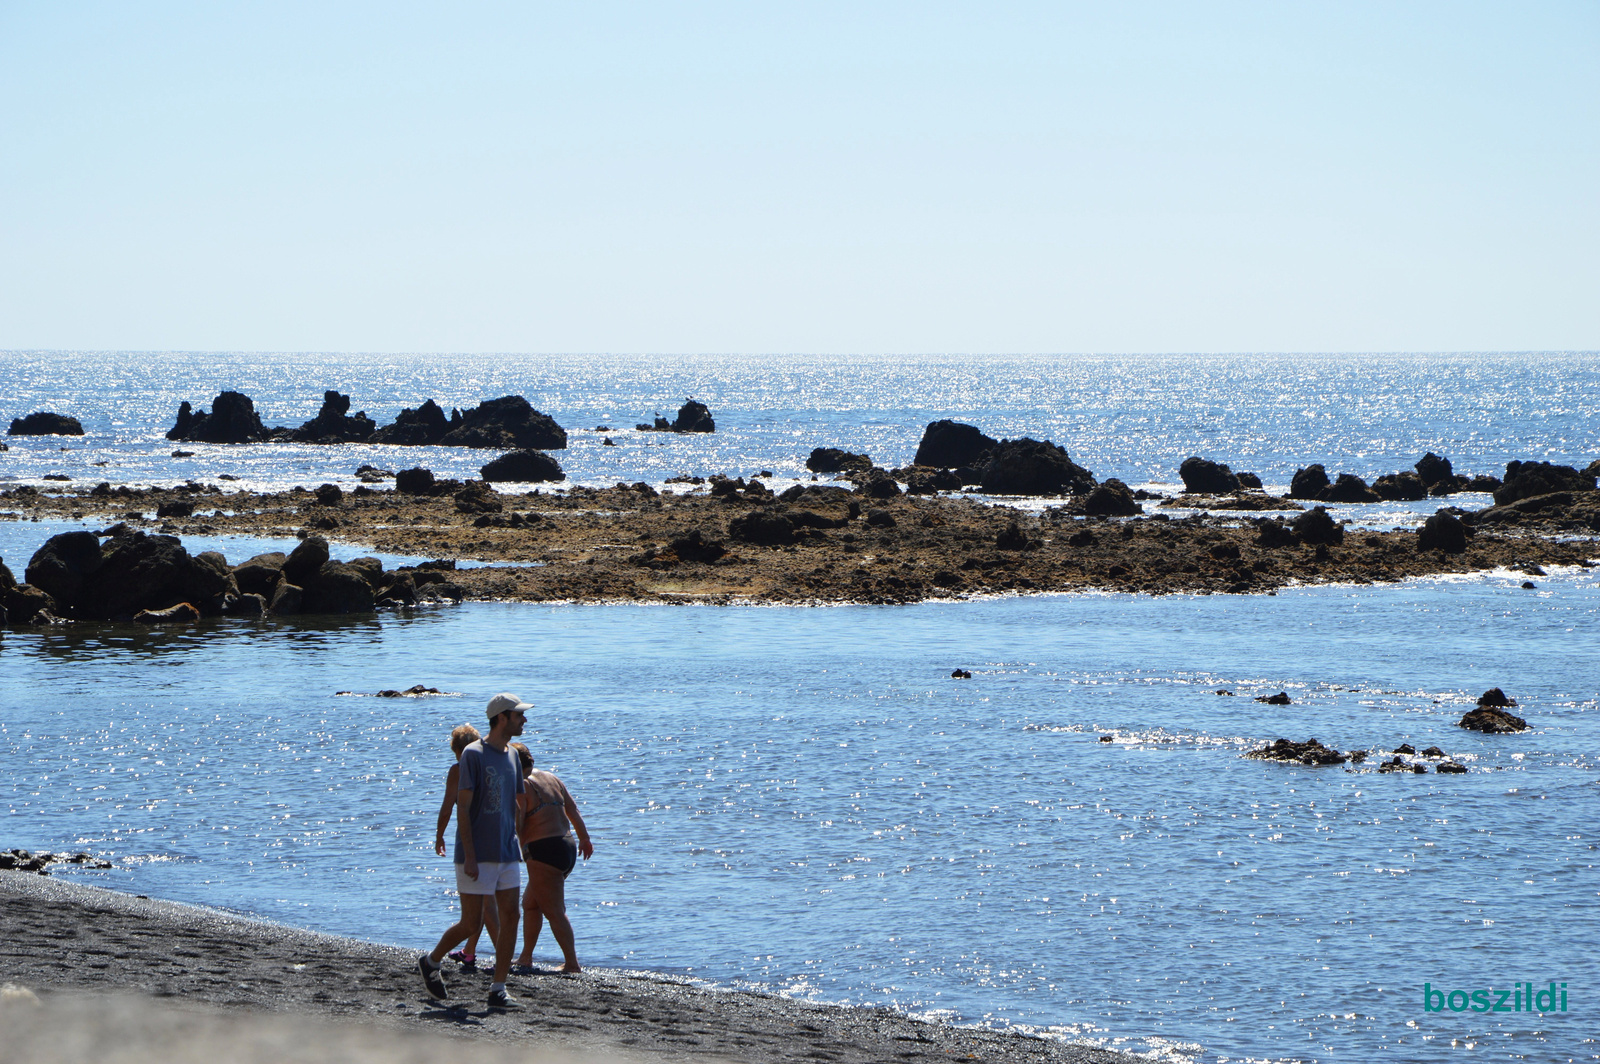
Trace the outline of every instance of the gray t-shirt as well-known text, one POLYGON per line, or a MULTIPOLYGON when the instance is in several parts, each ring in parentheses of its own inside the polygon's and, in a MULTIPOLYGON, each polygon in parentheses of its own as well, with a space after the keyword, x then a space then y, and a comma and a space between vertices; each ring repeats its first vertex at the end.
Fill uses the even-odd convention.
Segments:
MULTIPOLYGON (((475 858, 480 863, 521 863, 522 857, 517 834, 517 798, 524 790, 518 754, 509 748, 500 752, 480 739, 465 747, 460 760, 459 788, 473 792, 468 818, 473 837, 475 858)), ((468 829, 468 824, 459 822, 454 857, 455 864, 464 864, 460 833, 468 829)))

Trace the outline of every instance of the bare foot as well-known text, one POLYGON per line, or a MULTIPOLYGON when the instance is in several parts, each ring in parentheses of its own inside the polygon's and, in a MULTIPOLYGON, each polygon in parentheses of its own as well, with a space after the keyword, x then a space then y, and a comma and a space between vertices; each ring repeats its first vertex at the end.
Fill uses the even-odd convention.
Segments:
POLYGON ((563 965, 560 971, 566 973, 578 973, 582 970, 579 964, 575 961, 563 965))

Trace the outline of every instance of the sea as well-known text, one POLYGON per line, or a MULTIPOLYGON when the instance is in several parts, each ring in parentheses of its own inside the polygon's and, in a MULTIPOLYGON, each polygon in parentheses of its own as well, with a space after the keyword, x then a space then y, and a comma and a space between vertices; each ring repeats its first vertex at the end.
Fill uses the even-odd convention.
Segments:
MULTIPOLYGON (((88 883, 423 950, 455 915, 452 866, 431 847, 455 724, 481 722, 488 697, 508 690, 535 704, 523 741, 570 786, 597 845, 567 886, 583 963, 846 1005, 881 1005, 953 1023, 1003 1027, 1181 1062, 1600 1060, 1600 568, 1571 567, 1357 585, 1288 586, 1271 595, 1012 594, 894 606, 750 606, 472 603, 363 617, 209 622, 180 630, 85 624, 0 634, 0 847, 86 851, 110 860, 110 870, 57 872, 88 883), (1311 768, 1243 757, 1279 737, 1380 752, 1363 763, 1311 768), (1491 686, 1515 698, 1529 732, 1485 737, 1456 723, 1491 686), (1442 748, 1466 774, 1377 772, 1399 745, 1442 748), (412 699, 375 696, 416 683, 442 692, 412 699)), ((85 437, 7 437, 0 488, 79 482, 274 488, 355 483, 361 464, 468 478, 488 455, 443 447, 170 444, 164 437, 182 400, 206 408, 221 389, 245 391, 268 425, 299 425, 336 388, 381 424, 430 397, 447 409, 518 393, 569 430, 566 487, 766 472, 774 488, 811 479, 803 462, 813 446, 844 446, 888 467, 909 463, 926 423, 949 416, 1001 437, 1050 438, 1098 476, 1170 493, 1192 453, 1258 473, 1271 490, 1313 461, 1367 478, 1408 468, 1430 450, 1470 476, 1525 458, 1583 466, 1600 456, 1600 356, 1592 354, 757 357, 1 352, 0 421, 45 408, 80 418, 85 437), (693 437, 633 431, 693 396, 710 406, 718 431, 693 437)), ((26 519, 0 498, 0 555, 18 576, 47 536, 97 521, 26 519)), ((1439 505, 1488 506, 1476 496, 1333 508, 1356 527, 1412 528, 1439 505)), ((284 541, 217 536, 184 540, 239 560, 284 541)), ((535 960, 559 961, 547 931, 535 960)))

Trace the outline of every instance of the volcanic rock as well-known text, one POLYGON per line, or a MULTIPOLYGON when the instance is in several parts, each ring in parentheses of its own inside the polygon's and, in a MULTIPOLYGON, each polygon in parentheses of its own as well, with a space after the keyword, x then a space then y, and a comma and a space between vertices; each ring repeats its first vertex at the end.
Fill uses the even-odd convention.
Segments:
POLYGON ((1291 523, 1291 528, 1301 542, 1313 545, 1338 545, 1343 543, 1345 530, 1343 525, 1335 521, 1328 513, 1325 507, 1317 506, 1296 516, 1291 523))
POLYGON ((1427 497, 1427 487, 1416 473, 1410 472, 1380 475, 1372 484, 1372 491, 1381 499, 1387 501, 1416 501, 1427 497))
POLYGON ((772 510, 763 509, 752 511, 729 522, 729 535, 734 539, 758 545, 783 546, 794 542, 794 524, 786 515, 772 510))
POLYGON ((540 450, 522 449, 509 452, 498 457, 481 467, 480 474, 485 482, 540 482, 559 481, 566 478, 558 460, 540 450))
POLYGON ((314 496, 318 504, 325 506, 339 506, 343 500, 343 490, 335 483, 324 483, 314 490, 314 496))
POLYGON ((1318 766, 1346 763, 1347 758, 1337 750, 1324 746, 1315 737, 1299 743, 1281 738, 1243 756, 1250 758, 1318 766))
POLYGON ((1417 475, 1426 488, 1431 489, 1438 484, 1451 481, 1455 478, 1451 461, 1430 451, 1426 453, 1414 466, 1417 475))
POLYGON ((942 468, 978 467, 999 443, 974 426, 946 419, 933 422, 927 425, 915 455, 914 465, 942 468))
POLYGON ((1458 723, 1461 728, 1492 734, 1520 732, 1529 728, 1526 720, 1510 713, 1503 709, 1481 705, 1464 715, 1458 723))
POLYGON ((396 491, 406 494, 421 495, 433 495, 437 493, 438 484, 431 470, 420 466, 400 471, 395 475, 396 491))
POLYGON ((1418 529, 1418 550, 1437 550, 1452 554, 1460 553, 1466 550, 1467 542, 1467 526, 1452 514, 1436 513, 1429 516, 1418 529))
POLYGON ((372 437, 376 429, 375 423, 363 411, 348 416, 351 398, 332 389, 324 392, 323 403, 316 418, 303 424, 289 435, 289 439, 299 442, 330 444, 365 441, 372 437))
POLYGON ((1299 541, 1293 529, 1279 520, 1270 518, 1262 518, 1257 523, 1257 546, 1268 549, 1278 549, 1294 545, 1299 541))
POLYGON ((995 545, 997 549, 1008 551, 1021 551, 1029 549, 1031 545, 1030 540, 1017 521, 1013 520, 996 535, 995 545))
POLYGON ((1196 456, 1191 456, 1182 463, 1179 470, 1187 494, 1227 494, 1240 490, 1240 478, 1232 472, 1228 466, 1196 456))
POLYGON ((1321 498, 1326 501, 1341 503, 1363 503, 1380 501, 1380 495, 1370 488, 1362 478, 1353 474, 1340 473, 1334 483, 1323 492, 1321 498))
POLYGON ((697 528, 684 535, 670 541, 668 548, 680 561, 692 563, 710 563, 722 558, 727 552, 722 542, 707 538, 701 530, 697 528))
POLYGON ((1526 498, 1566 491, 1594 491, 1596 482, 1594 474, 1579 471, 1572 466, 1556 465, 1546 462, 1529 462, 1513 461, 1507 464, 1502 486, 1493 493, 1496 506, 1504 506, 1526 498))
POLYGON ((257 442, 267 438, 268 434, 255 410, 253 402, 249 396, 233 391, 223 391, 213 401, 212 410, 209 414, 204 410, 192 414, 190 403, 185 401, 181 404, 174 428, 165 435, 171 441, 191 441, 215 443, 246 443, 257 442))
POLYGON ((288 616, 300 614, 303 597, 303 588, 285 581, 277 586, 270 601, 269 612, 275 616, 288 616))
POLYGON ((873 464, 868 455, 849 452, 838 448, 820 447, 813 449, 806 462, 806 468, 812 472, 823 473, 832 473, 855 469, 864 471, 871 468, 873 464))
POLYGON ((1088 494, 1096 485, 1092 473, 1072 461, 1065 450, 1052 442, 1023 439, 1003 441, 993 448, 980 473, 983 490, 993 494, 1038 496, 1043 495, 1088 494))
POLYGON ((93 586, 93 577, 103 563, 99 538, 90 531, 75 531, 53 535, 34 553, 25 571, 25 579, 27 583, 42 590, 61 606, 70 609, 78 605, 93 586))
POLYGON ((439 441, 440 445, 509 450, 520 449, 552 450, 567 448, 567 433, 550 417, 532 408, 526 399, 520 396, 506 396, 486 401, 463 413, 460 424, 449 431, 439 441))
POLYGON ((672 431, 680 433, 715 433, 715 422, 707 406, 699 401, 688 399, 680 408, 672 425, 672 431))
POLYGON ((371 612, 374 606, 374 596, 372 588, 362 571, 344 562, 330 560, 323 563, 316 573, 314 580, 304 588, 300 612, 307 614, 345 614, 371 612))
POLYGON ((39 411, 11 421, 7 434, 12 436, 55 435, 83 436, 84 431, 79 419, 46 411, 39 411))
POLYGON ((1083 504, 1083 513, 1092 516, 1129 516, 1143 512, 1143 508, 1134 498, 1133 494, 1125 483, 1116 478, 1109 478, 1090 491, 1083 504))
POLYGON ((439 406, 430 397, 419 408, 403 408, 393 424, 374 431, 370 442, 397 445, 422 446, 439 444, 452 429, 460 426, 462 419, 459 411, 453 411, 453 419, 447 419, 439 406))
POLYGON ((963 485, 962 477, 955 471, 948 469, 938 469, 914 465, 900 470, 892 471, 891 476, 906 481, 906 495, 932 495, 942 491, 958 491, 963 485))
POLYGON ((468 481, 454 496, 456 512, 468 514, 497 513, 504 511, 504 503, 497 493, 483 481, 468 481))
POLYGON ((1292 478, 1289 497, 1293 499, 1319 500, 1323 498, 1323 493, 1330 485, 1324 466, 1320 464, 1314 464, 1297 470, 1292 478))
POLYGON ((329 544, 321 535, 310 535, 301 541, 289 555, 282 566, 282 579, 303 589, 315 579, 318 572, 330 558, 329 544))
POLYGON ((1517 701, 1505 695, 1502 689, 1495 687, 1484 692, 1477 701, 1477 706, 1484 707, 1505 708, 1518 706, 1517 701))
POLYGON ((255 556, 234 567, 232 573, 242 595, 255 594, 269 600, 282 576, 282 570, 288 556, 280 552, 272 552, 255 556))

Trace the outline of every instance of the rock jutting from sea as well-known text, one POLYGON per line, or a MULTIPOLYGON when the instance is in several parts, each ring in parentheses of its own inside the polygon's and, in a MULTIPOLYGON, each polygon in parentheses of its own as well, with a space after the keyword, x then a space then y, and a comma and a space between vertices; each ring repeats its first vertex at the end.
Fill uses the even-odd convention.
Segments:
POLYGON ((366 442, 410 446, 454 446, 490 449, 564 449, 567 445, 566 431, 549 416, 535 409, 522 396, 508 396, 487 400, 468 410, 453 409, 449 418, 431 398, 415 409, 403 409, 393 424, 380 428, 362 411, 350 416, 351 397, 328 389, 317 417, 296 428, 265 428, 250 396, 226 390, 213 399, 211 410, 194 411, 190 402, 184 400, 166 437, 170 441, 242 444, 271 441, 328 444, 366 442))

